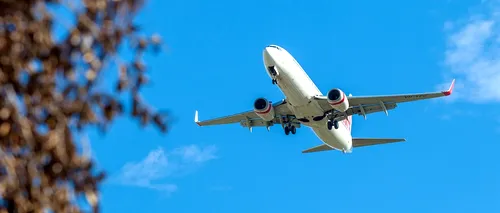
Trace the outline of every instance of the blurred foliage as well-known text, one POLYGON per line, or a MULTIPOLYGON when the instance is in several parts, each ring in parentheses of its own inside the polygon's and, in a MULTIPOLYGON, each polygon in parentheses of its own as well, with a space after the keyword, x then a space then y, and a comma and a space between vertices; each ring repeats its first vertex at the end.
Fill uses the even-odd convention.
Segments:
POLYGON ((93 160, 78 148, 80 138, 75 137, 89 125, 104 130, 117 115, 125 114, 139 120, 141 125, 154 124, 163 132, 167 132, 166 116, 152 111, 141 101, 139 90, 147 81, 145 66, 141 61, 142 53, 151 50, 157 50, 161 42, 159 36, 141 37, 133 20, 144 1, 137 0, 0 0, 0 212, 83 212, 81 203, 82 197, 95 213, 99 211, 99 199, 98 186, 105 176, 104 171, 96 171, 93 160), (109 93, 98 89, 99 81, 108 83, 110 79, 102 80, 105 71, 116 72, 117 83, 109 93), (120 58, 118 48, 125 43, 131 44, 134 55, 131 61, 120 58), (65 7, 74 17, 75 23, 68 23, 72 19, 60 18, 50 8, 65 7), (61 24, 66 31, 65 38, 55 40, 54 27, 57 24, 61 24), (122 95, 130 96, 130 102, 124 103, 122 95), (116 65, 117 70, 108 68, 116 65))

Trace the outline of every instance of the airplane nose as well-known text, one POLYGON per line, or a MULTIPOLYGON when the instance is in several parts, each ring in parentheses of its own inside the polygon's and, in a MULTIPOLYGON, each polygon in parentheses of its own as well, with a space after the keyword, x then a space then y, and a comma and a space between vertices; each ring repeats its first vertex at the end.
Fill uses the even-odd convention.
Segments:
POLYGON ((265 47, 263 53, 264 59, 266 66, 273 66, 282 61, 280 59, 283 52, 283 49, 280 47, 276 45, 267 45, 269 46, 265 47))
POLYGON ((269 47, 265 47, 267 48, 264 48, 263 53, 264 55, 269 54, 269 47))
POLYGON ((269 47, 266 47, 263 52, 264 63, 267 65, 272 65, 273 63, 274 62, 271 54, 272 50, 271 51, 269 47))

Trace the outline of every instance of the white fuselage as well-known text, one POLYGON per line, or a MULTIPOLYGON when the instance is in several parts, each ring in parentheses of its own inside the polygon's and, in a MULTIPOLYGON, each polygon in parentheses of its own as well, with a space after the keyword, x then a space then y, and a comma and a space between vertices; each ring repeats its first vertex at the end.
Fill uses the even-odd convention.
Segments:
POLYGON ((350 117, 343 122, 339 122, 339 129, 327 129, 327 117, 317 121, 313 120, 313 117, 324 116, 324 111, 320 106, 312 97, 322 95, 321 92, 298 63, 284 48, 273 45, 266 47, 263 53, 265 67, 268 74, 272 79, 276 79, 276 83, 286 98, 288 108, 294 113, 296 118, 306 118, 308 122, 301 121, 302 124, 311 128, 318 137, 326 144, 335 149, 350 153, 352 149, 352 141, 351 130, 352 124, 347 122, 352 122, 350 117), (278 73, 275 77, 266 69, 273 65, 278 73))

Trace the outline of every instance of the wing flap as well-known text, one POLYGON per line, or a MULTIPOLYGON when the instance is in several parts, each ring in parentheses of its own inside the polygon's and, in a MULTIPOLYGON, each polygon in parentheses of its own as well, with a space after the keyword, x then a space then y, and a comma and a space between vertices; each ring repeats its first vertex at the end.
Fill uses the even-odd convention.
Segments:
POLYGON ((380 105, 381 104, 375 105, 360 106, 356 106, 350 107, 352 108, 347 111, 351 111, 347 114, 351 115, 356 114, 365 116, 367 114, 384 111, 387 110, 391 110, 397 107, 397 104, 395 103, 384 103, 384 106, 380 105))
POLYGON ((398 139, 394 138, 353 138, 352 141, 352 146, 355 147, 359 147, 384 144, 391 143, 399 142, 403 142, 407 141, 403 138, 398 139))
MULTIPOLYGON (((453 80, 448 90, 439 92, 422 93, 391 95, 365 96, 347 96, 350 107, 345 113, 347 116, 355 114, 362 115, 366 118, 366 114, 383 111, 387 114, 389 113, 386 111, 396 108, 397 104, 400 103, 435 98, 451 95, 455 84, 455 80, 453 80)), ((333 107, 328 103, 326 96, 322 95, 313 97, 318 103, 324 111, 333 111, 333 113, 337 113, 339 115, 344 115, 344 113, 335 111, 333 107)))
MULTIPOLYGON (((261 119, 249 120, 250 121, 242 120, 240 121, 240 125, 244 127, 263 127, 272 126, 275 124, 281 124, 281 123, 280 119, 276 118, 274 120, 267 122, 266 121, 261 119)), ((300 122, 291 122, 291 125, 295 126, 296 128, 300 128, 301 126, 300 122)))
MULTIPOLYGON (((253 123, 261 125, 251 125, 254 126, 265 126, 265 121, 260 118, 252 109, 248 111, 239 113, 227 116, 220 117, 208 120, 200 121, 198 115, 198 111, 195 111, 195 123, 200 126, 220 125, 225 124, 241 123, 245 122, 248 127, 248 122, 253 123)), ((294 115, 289 109, 286 104, 285 100, 273 104, 274 110, 275 108, 276 118, 272 122, 276 123, 280 123, 280 120, 278 118, 279 115, 285 116, 286 115, 294 115)))
POLYGON ((195 123, 201 126, 217 125, 226 124, 237 123, 243 120, 247 120, 247 119, 251 120, 255 119, 259 119, 259 117, 253 111, 249 111, 232 115, 226 116, 221 117, 204 121, 199 121, 198 118, 198 111, 196 111, 195 114, 195 123))
MULTIPOLYGON (((355 104, 350 103, 351 107, 346 111, 347 115, 360 114, 361 116, 361 105, 366 114, 377 112, 384 111, 383 107, 382 106, 378 101, 377 103, 361 104, 353 105, 355 104)), ((318 102, 321 108, 322 108, 326 111, 333 109, 329 103, 328 104, 326 96, 317 96, 313 98, 318 101, 318 102)), ((397 104, 388 102, 389 103, 384 103, 386 109, 388 110, 393 109, 397 107, 397 104)))
POLYGON ((419 93, 408 94, 390 95, 366 96, 353 96, 347 97, 350 105, 352 106, 365 105, 385 103, 400 103, 412 101, 422 100, 441 97, 448 96, 452 94, 455 82, 454 78, 448 90, 444 91, 437 92, 419 93))
MULTIPOLYGON (((385 111, 386 110, 391 110, 396 108, 398 104, 394 103, 384 103, 384 107, 380 104, 372 105, 365 105, 351 106, 345 113, 347 116, 354 115, 354 114, 366 116, 368 114, 385 111)), ((322 97, 316 97, 317 100, 319 100, 318 102, 322 108, 326 111, 330 110, 331 106, 328 103, 325 97, 324 102, 322 97)), ((344 114, 340 112, 335 112, 333 113, 338 113, 339 116, 343 116, 344 114)))

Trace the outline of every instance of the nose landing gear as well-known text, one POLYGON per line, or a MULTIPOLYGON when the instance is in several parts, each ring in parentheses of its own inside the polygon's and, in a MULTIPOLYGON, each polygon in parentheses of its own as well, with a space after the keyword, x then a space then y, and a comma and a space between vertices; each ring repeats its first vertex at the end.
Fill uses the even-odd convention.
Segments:
POLYGON ((273 85, 277 83, 276 77, 278 76, 278 72, 275 67, 276 66, 269 66, 268 65, 267 70, 272 77, 272 83, 273 85))

